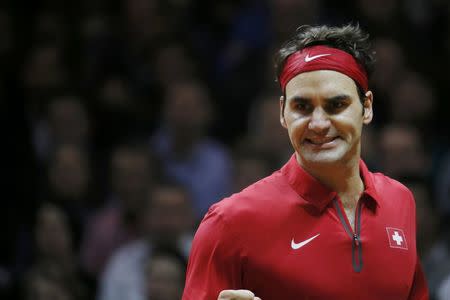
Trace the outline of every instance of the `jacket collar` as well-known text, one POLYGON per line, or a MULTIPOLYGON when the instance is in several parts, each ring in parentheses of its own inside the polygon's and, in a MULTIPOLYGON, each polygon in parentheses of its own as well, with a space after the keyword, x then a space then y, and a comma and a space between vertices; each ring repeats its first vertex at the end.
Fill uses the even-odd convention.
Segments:
MULTIPOLYGON (((322 212, 337 195, 338 194, 327 187, 318 180, 304 170, 298 163, 294 154, 286 164, 282 167, 281 172, 286 178, 288 183, 297 194, 308 203, 312 205, 322 212)), ((368 169, 365 163, 360 159, 359 166, 360 173, 362 177, 365 189, 361 197, 373 199, 377 207, 380 203, 378 194, 376 191, 373 180, 373 174, 368 169)))

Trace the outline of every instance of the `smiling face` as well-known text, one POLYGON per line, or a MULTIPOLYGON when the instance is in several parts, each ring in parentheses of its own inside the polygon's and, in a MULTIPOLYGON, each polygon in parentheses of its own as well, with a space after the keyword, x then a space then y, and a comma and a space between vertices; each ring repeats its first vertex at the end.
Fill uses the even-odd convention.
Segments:
POLYGON ((337 163, 346 163, 350 161, 358 162, 360 155, 360 149, 362 125, 370 123, 372 119, 372 103, 373 97, 371 91, 367 92, 363 108, 360 101, 356 85, 350 77, 338 72, 326 70, 301 73, 288 82, 285 92, 286 98, 280 98, 280 106, 281 112, 280 117, 281 123, 288 131, 291 143, 296 151, 297 160, 303 167, 337 163))

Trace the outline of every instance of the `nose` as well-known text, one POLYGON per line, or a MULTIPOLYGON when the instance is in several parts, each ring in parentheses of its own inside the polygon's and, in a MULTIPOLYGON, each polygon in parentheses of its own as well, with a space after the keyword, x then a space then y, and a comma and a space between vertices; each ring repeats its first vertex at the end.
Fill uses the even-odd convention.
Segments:
POLYGON ((327 131, 330 127, 330 122, 329 118, 327 114, 321 107, 318 107, 312 112, 311 117, 307 128, 316 133, 323 133, 327 131))

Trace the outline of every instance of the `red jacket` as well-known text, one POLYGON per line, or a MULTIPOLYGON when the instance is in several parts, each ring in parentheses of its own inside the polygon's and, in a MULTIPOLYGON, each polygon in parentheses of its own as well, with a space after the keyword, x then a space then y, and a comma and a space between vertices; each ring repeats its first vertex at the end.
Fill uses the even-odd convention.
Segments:
POLYGON ((338 196, 303 170, 293 157, 281 170, 212 206, 202 222, 195 236, 188 266, 183 300, 208 300, 217 299, 219 292, 224 289, 248 289, 263 300, 300 299, 394 299, 428 299, 428 291, 416 250, 415 205, 412 194, 405 186, 383 175, 369 172, 364 163, 360 161, 360 170, 365 186, 365 190, 358 202, 355 219, 355 231, 351 228, 338 196))

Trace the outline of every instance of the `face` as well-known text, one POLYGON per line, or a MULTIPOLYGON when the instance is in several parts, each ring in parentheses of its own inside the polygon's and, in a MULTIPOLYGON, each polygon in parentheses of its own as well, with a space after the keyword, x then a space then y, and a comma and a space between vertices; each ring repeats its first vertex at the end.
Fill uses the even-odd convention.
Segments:
POLYGON ((81 198, 85 193, 87 191, 90 173, 87 159, 79 148, 71 145, 62 145, 57 151, 49 169, 49 180, 54 192, 66 199, 71 199, 76 200, 81 198))
POLYGON ((29 294, 27 299, 40 300, 48 299, 59 300, 69 300, 73 298, 69 295, 68 291, 59 284, 58 283, 47 278, 38 277, 34 278, 30 285, 29 290, 29 294))
POLYGON ((203 87, 199 85, 182 83, 173 87, 168 92, 166 111, 166 119, 173 133, 177 135, 185 135, 191 132, 203 132, 207 126, 210 118, 211 118, 210 99, 203 87))
POLYGON ((262 178, 266 176, 270 173, 270 169, 269 165, 267 161, 262 159, 247 157, 243 157, 236 160, 235 169, 235 190, 239 191, 243 189, 252 183, 257 181, 262 178))
POLYGON ((87 113, 85 107, 80 103, 79 99, 67 97, 64 97, 51 104, 48 110, 50 126, 52 132, 58 143, 70 143, 81 144, 85 143, 88 138, 89 132, 89 123, 87 113))
POLYGON ((270 153, 279 156, 286 153, 286 152, 291 153, 289 144, 287 141, 285 132, 283 132, 283 128, 280 128, 279 123, 279 115, 277 109, 276 110, 277 103, 273 101, 273 97, 264 98, 260 104, 258 126, 258 140, 261 144, 262 150, 270 153))
POLYGON ((155 187, 153 191, 150 192, 149 204, 148 209, 144 216, 144 231, 150 234, 153 239, 163 244, 170 244, 175 241, 184 234, 190 232, 194 223, 194 218, 192 208, 187 194, 181 189, 174 187, 155 187))
POLYGON ((67 224, 66 218, 62 211, 61 211, 55 207, 49 206, 43 206, 38 213, 37 224, 35 233, 36 245, 39 255, 46 258, 51 258, 55 260, 68 257, 71 253, 72 243, 71 234, 67 224))
POLYGON ((124 207, 129 213, 138 213, 147 194, 148 187, 152 182, 151 160, 146 154, 139 151, 124 149, 119 149, 113 156, 112 161, 113 175, 112 173, 113 187, 114 191, 118 196, 124 207))
POLYGON ((152 259, 149 266, 147 284, 149 295, 149 299, 156 300, 173 300, 181 298, 183 290, 184 277, 183 275, 185 271, 181 265, 174 259, 168 256, 159 256, 152 259))
POLYGON ((381 166, 386 174, 393 177, 398 177, 407 174, 419 174, 427 169, 429 165, 427 157, 419 133, 416 128, 412 127, 391 125, 384 127, 379 136, 380 152, 382 155, 381 166))
POLYGON ((287 130, 292 144, 296 152, 297 159, 302 166, 343 163, 353 160, 359 160, 360 154, 360 144, 362 125, 370 123, 372 116, 372 103, 373 97, 370 91, 365 94, 366 98, 362 107, 355 83, 351 78, 339 72, 324 70, 301 73, 288 82, 286 86, 286 100, 282 97, 280 101, 281 114, 280 119, 282 124, 287 130))

